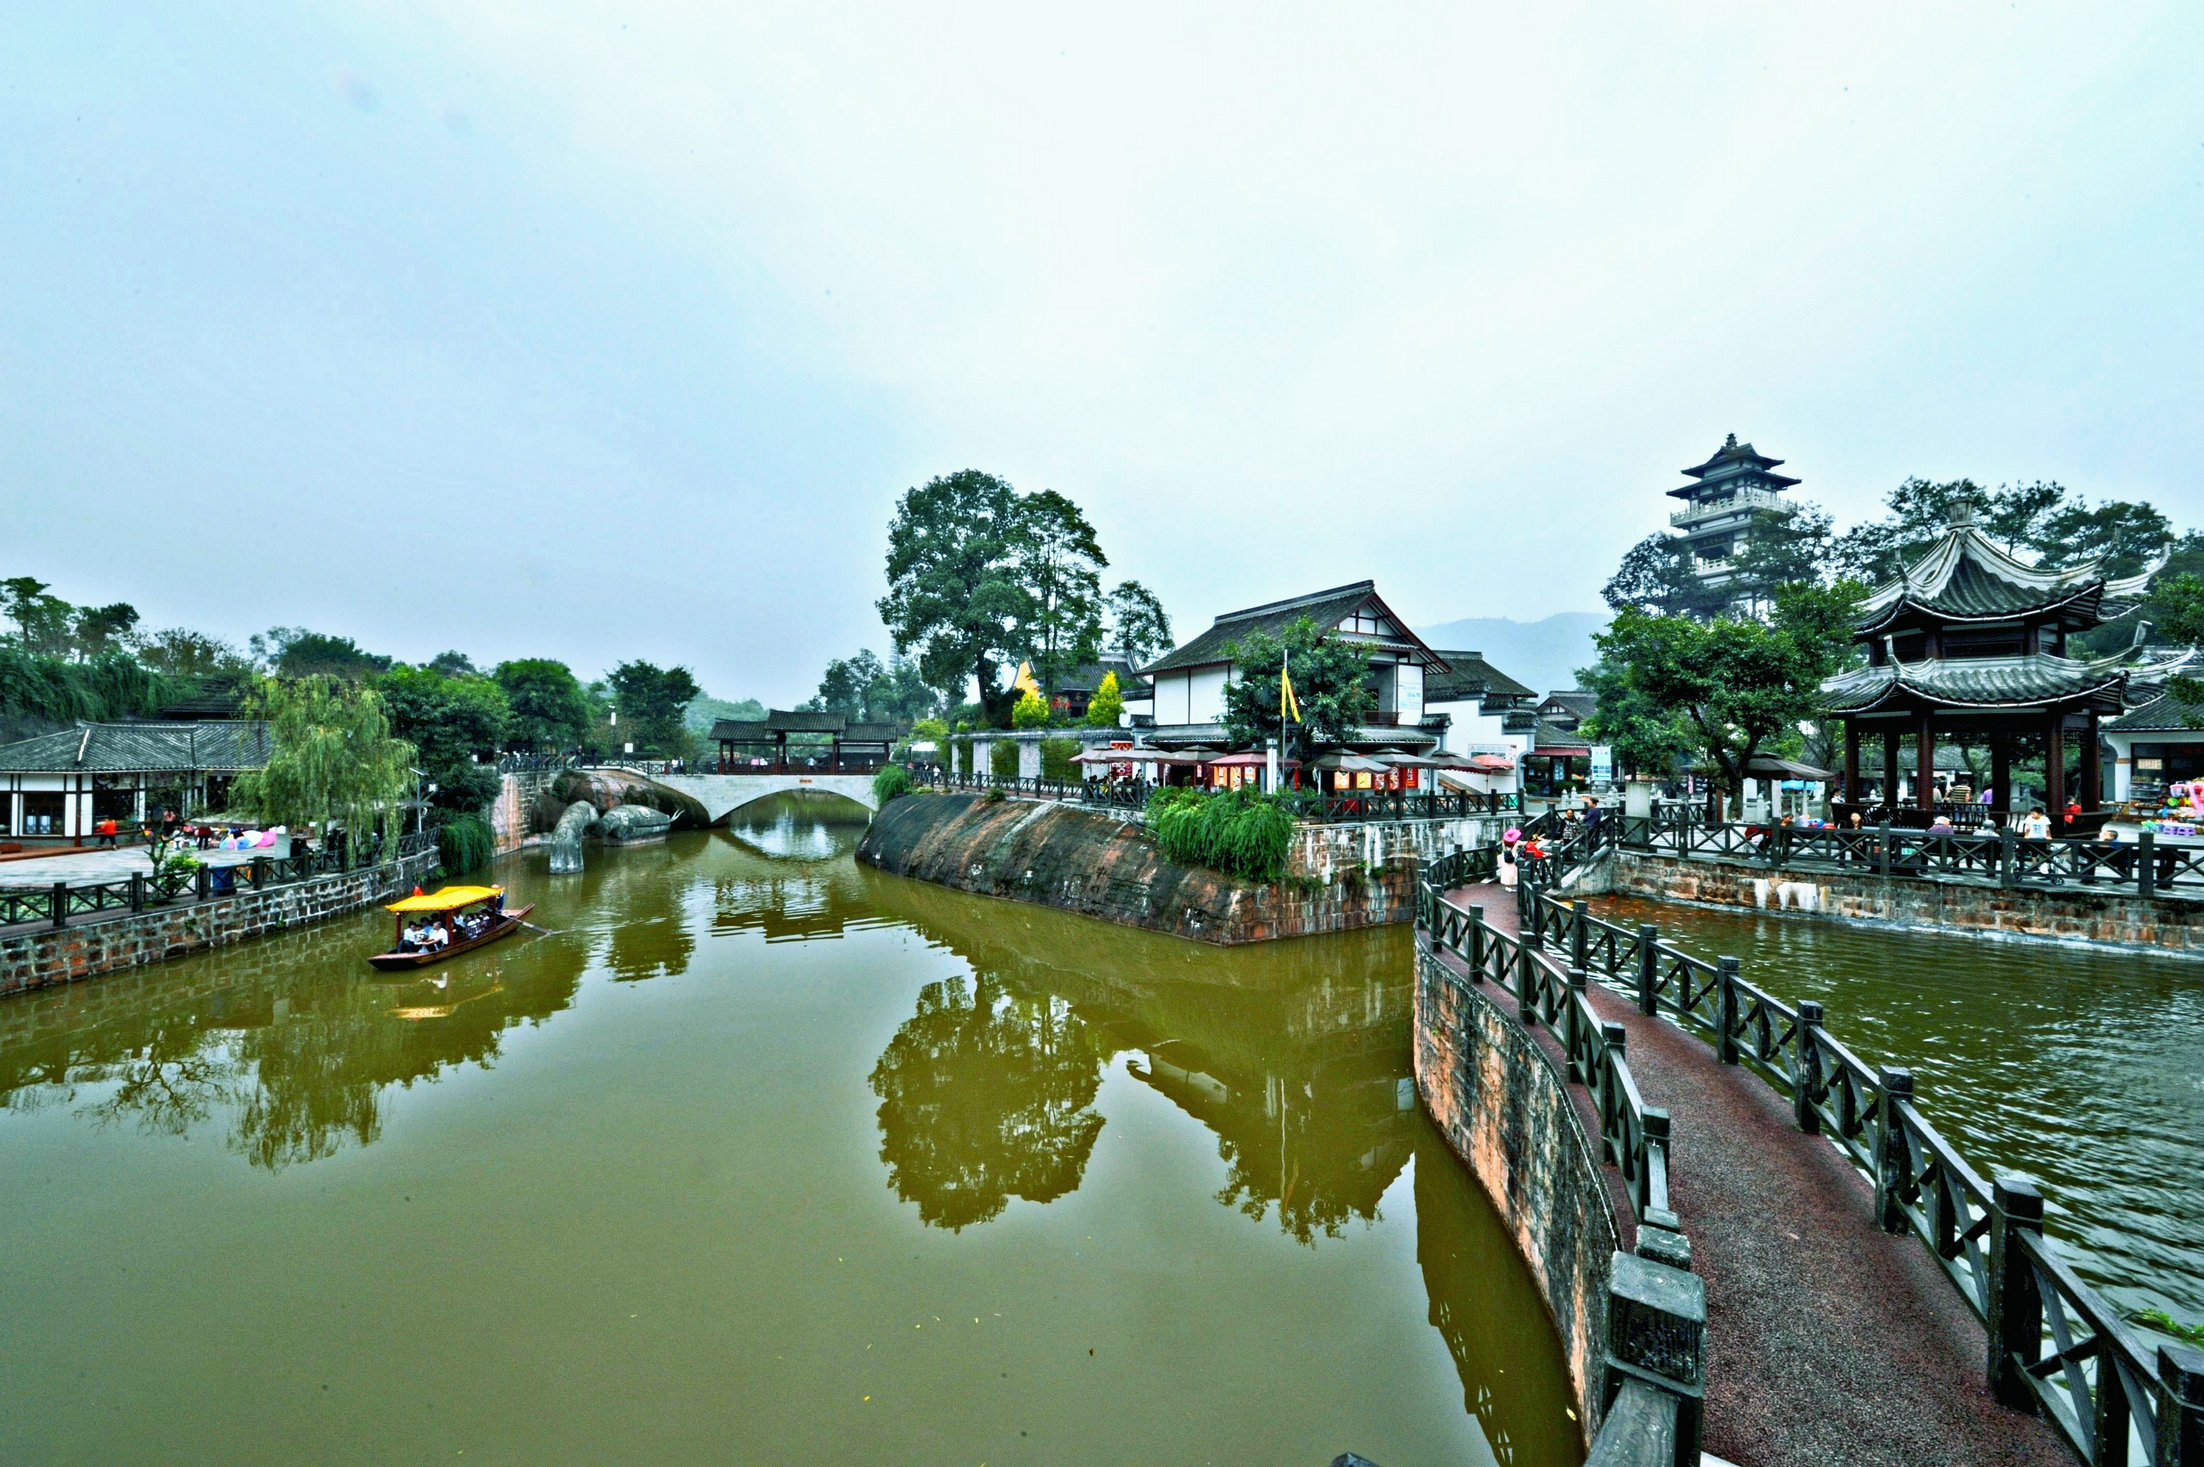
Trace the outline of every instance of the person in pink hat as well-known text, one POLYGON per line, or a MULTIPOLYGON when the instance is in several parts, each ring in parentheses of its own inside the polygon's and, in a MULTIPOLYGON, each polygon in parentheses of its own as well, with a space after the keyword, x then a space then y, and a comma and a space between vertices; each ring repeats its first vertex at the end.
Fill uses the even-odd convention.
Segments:
POLYGON ((1504 832, 1502 846, 1498 860, 1498 875, 1501 886, 1511 889, 1516 886, 1518 878, 1518 845, 1521 839, 1521 830, 1511 828, 1504 832))

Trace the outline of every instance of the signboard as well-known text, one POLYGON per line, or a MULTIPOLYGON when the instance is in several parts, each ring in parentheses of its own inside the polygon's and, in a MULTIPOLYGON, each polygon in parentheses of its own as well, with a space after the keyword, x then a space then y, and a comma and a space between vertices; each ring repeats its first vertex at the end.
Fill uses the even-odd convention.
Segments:
POLYGON ((1591 749, 1590 762, 1590 776, 1593 783, 1607 784, 1613 782, 1614 776, 1612 750, 1611 746, 1594 745, 1591 749))

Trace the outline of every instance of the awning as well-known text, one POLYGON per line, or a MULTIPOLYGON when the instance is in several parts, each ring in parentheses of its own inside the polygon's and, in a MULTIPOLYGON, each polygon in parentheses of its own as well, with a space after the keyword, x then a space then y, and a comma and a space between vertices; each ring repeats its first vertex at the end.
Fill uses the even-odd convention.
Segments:
POLYGON ((1566 757, 1589 758, 1591 754, 1590 746, 1564 745, 1556 746, 1540 746, 1527 751, 1526 757, 1566 757))
MULTIPOLYGON (((1268 755, 1262 752, 1240 752, 1208 760, 1212 767, 1267 767, 1268 755)), ((1299 761, 1281 758, 1278 765, 1282 769, 1300 768, 1299 761)))
POLYGON ((1384 773, 1394 767, 1363 756, 1341 752, 1332 752, 1321 756, 1313 762, 1314 768, 1352 772, 1384 773))
POLYGON ((387 904, 386 909, 398 913, 431 912, 447 912, 485 901, 502 894, 502 887, 455 886, 443 888, 433 893, 410 896, 396 903, 387 904))
POLYGON ((1746 765, 1745 774, 1752 777, 1797 780, 1813 782, 1826 782, 1835 779, 1834 772, 1820 769, 1803 763, 1769 756, 1757 756, 1746 765))
POLYGON ((1476 754, 1469 756, 1468 767, 1472 770, 1485 773, 1501 773, 1512 772, 1515 767, 1514 761, 1504 756, 1489 754, 1476 754))
POLYGON ((1396 768, 1438 769, 1454 767, 1446 761, 1415 754, 1403 753, 1387 753, 1377 757, 1386 765, 1396 768))

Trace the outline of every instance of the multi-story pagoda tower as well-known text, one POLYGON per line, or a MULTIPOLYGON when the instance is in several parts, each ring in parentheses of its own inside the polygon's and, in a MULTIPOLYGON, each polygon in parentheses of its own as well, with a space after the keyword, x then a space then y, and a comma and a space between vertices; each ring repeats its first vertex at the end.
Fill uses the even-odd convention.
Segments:
POLYGON ((1684 507, 1670 515, 1670 524, 1689 545, 1692 569, 1705 587, 1718 592, 1735 578, 1732 562, 1758 524, 1770 519, 1788 519, 1797 509, 1780 498, 1781 492, 1802 482, 1772 471, 1785 461, 1762 455, 1750 444, 1739 445, 1735 433, 1704 463, 1682 470, 1693 482, 1666 492, 1686 502, 1684 507))
POLYGON ((1916 804, 1925 810, 1934 804, 1934 751, 1939 737, 1990 745, 1994 809, 2010 812, 2010 765, 2017 750, 2045 758, 2047 811, 2060 823, 2067 800, 2065 769, 2068 740, 2080 743, 2080 802, 2093 809, 2101 799, 2099 721, 2128 708, 2130 683, 2159 679, 2190 659, 2137 667, 2132 650, 2093 660, 2068 656, 2068 637, 2126 613, 2144 597, 2157 565, 2134 577, 2108 580, 2097 561, 2057 571, 2027 565, 1976 527, 1971 509, 1961 506, 1942 540, 1861 602, 1853 638, 1866 652, 1867 664, 1822 683, 1826 713, 1844 723, 1846 802, 1861 806, 1860 743, 1862 736, 1881 738, 1884 803, 1893 806, 1899 786, 1901 738, 1916 740, 1916 804))

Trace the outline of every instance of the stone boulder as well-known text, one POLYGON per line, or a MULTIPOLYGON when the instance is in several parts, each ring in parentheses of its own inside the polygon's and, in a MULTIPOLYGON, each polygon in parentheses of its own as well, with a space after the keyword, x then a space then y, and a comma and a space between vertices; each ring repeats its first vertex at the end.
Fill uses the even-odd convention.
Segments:
POLYGON ((673 817, 663 811, 641 804, 619 804, 605 811, 597 822, 600 837, 608 844, 628 844, 664 838, 673 825, 673 817))

